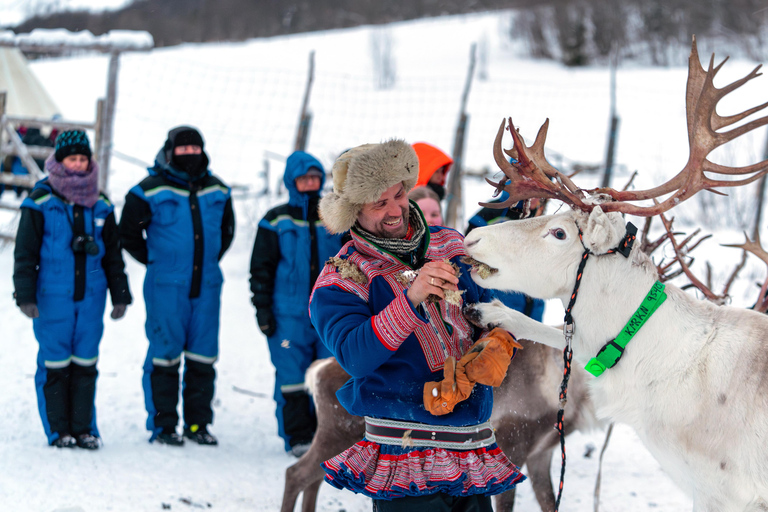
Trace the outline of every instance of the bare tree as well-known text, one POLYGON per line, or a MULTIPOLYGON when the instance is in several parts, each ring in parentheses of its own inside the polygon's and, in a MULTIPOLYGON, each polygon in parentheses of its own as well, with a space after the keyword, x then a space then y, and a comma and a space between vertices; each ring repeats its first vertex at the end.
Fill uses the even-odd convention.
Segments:
POLYGON ((380 89, 387 89, 391 88, 395 85, 396 73, 395 59, 393 53, 393 44, 391 31, 387 28, 379 28, 371 31, 371 47, 373 63, 374 77, 376 87, 380 89))

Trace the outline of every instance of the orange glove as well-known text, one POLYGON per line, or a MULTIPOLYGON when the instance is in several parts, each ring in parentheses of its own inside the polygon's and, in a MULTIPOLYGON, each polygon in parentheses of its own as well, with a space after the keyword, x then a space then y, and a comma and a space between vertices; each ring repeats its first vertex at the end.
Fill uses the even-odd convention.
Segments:
POLYGON ((434 381, 425 383, 423 395, 424 405, 427 411, 436 416, 444 415, 452 412, 456 404, 468 398, 475 384, 469 380, 466 375, 463 367, 457 365, 455 358, 450 356, 445 360, 444 367, 444 380, 437 382, 434 381))
POLYGON ((470 381, 495 387, 500 386, 505 376, 515 348, 523 348, 510 333, 503 329, 496 327, 487 336, 477 341, 461 359, 457 366, 463 367, 467 377, 470 381))

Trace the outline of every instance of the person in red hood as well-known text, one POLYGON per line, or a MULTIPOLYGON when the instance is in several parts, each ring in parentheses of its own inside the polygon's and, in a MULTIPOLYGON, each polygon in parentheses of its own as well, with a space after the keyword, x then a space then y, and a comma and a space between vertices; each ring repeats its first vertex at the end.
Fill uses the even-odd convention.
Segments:
POLYGON ((419 161, 419 174, 416 186, 427 186, 436 192, 441 201, 445 198, 445 187, 447 174, 453 165, 453 159, 445 153, 436 147, 430 144, 422 142, 411 144, 416 153, 419 161))

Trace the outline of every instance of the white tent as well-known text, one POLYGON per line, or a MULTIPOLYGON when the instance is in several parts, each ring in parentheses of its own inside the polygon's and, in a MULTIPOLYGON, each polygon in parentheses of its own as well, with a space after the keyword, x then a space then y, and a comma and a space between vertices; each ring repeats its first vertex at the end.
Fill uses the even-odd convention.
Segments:
POLYGON ((41 83, 29 68, 26 59, 18 48, 0 47, 0 92, 7 91, 5 111, 6 115, 15 116, 34 117, 50 119, 53 115, 59 113, 59 110, 41 83))

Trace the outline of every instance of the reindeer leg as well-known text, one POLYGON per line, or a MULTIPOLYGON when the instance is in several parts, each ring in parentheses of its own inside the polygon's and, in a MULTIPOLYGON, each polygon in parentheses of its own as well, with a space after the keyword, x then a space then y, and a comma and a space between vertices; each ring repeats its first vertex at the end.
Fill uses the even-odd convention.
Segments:
POLYGON ((494 500, 495 506, 494 508, 495 512, 513 512, 514 508, 514 503, 516 491, 514 488, 499 495, 496 495, 494 500))
POLYGON ((319 486, 322 481, 324 472, 320 466, 323 459, 314 455, 320 450, 313 451, 312 448, 316 448, 314 442, 312 447, 298 462, 286 469, 284 494, 280 512, 293 512, 299 494, 304 492, 302 503, 302 512, 313 512, 315 509, 315 502, 317 495, 319 486))
POLYGON ((555 510, 555 497, 550 472, 553 450, 553 448, 548 448, 531 454, 526 461, 528 472, 537 501, 542 511, 548 512, 555 510))
POLYGON ((305 489, 303 493, 302 504, 302 512, 315 512, 316 503, 320 485, 323 483, 322 477, 316 481, 309 484, 305 489))
POLYGON ((480 303, 474 304, 468 308, 465 314, 473 323, 482 327, 496 326, 504 328, 513 334, 516 338, 534 341, 561 350, 565 348, 565 342, 562 332, 558 329, 543 324, 518 311, 511 309, 498 300, 487 303, 480 303))

